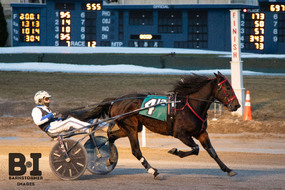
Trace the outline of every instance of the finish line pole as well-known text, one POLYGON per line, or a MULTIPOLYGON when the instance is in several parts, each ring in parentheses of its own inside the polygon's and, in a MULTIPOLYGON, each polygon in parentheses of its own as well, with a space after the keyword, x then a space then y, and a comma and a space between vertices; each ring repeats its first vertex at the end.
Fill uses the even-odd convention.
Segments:
POLYGON ((243 67, 243 63, 241 60, 241 55, 240 57, 241 52, 240 43, 240 10, 230 10, 231 20, 231 47, 232 53, 231 70, 231 83, 234 90, 241 106, 242 107, 238 109, 236 113, 242 116, 244 112, 245 91, 243 87, 243 73, 242 75, 243 67))

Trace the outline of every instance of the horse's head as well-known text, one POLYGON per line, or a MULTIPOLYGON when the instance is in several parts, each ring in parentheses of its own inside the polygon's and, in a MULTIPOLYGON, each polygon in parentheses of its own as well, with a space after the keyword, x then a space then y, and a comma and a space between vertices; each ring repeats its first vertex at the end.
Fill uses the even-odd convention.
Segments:
POLYGON ((217 75, 215 72, 215 74, 217 81, 217 90, 215 94, 215 98, 219 100, 221 102, 227 107, 229 111, 236 111, 240 106, 239 102, 231 85, 227 78, 224 76, 223 76, 219 71, 217 75))

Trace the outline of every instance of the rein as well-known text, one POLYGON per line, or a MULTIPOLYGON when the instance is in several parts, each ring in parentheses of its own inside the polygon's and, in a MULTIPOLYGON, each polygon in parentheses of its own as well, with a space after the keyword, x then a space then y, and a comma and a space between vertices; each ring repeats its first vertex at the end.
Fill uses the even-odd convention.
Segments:
MULTIPOLYGON (((143 96, 140 96, 136 97, 132 97, 117 99, 110 101, 108 101, 97 103, 92 104, 79 107, 73 108, 67 111, 73 111, 77 110, 91 107, 96 106, 103 105, 107 103, 111 103, 112 104, 116 102, 121 101, 132 99, 142 99, 146 97, 143 96)), ((222 104, 221 102, 217 101, 213 101, 205 100, 197 98, 190 98, 190 99, 199 101, 208 102, 222 104)), ((162 95, 156 94, 159 96, 164 96, 166 95, 162 95)), ((179 97, 184 98, 184 96, 176 96, 179 97)))
POLYGON ((75 111, 75 110, 87 108, 95 106, 103 105, 109 103, 113 104, 114 103, 120 101, 131 99, 142 99, 146 97, 140 96, 136 97, 132 97, 117 99, 110 101, 108 101, 97 103, 92 104, 79 107, 74 108, 67 111, 75 111))
MULTIPOLYGON (((189 98, 189 99, 194 100, 205 102, 213 103, 222 104, 224 103, 215 100, 213 101, 203 99, 195 98, 188 97, 190 95, 185 96, 189 98)), ((186 97, 184 96, 178 96, 176 97, 184 98, 186 97)))

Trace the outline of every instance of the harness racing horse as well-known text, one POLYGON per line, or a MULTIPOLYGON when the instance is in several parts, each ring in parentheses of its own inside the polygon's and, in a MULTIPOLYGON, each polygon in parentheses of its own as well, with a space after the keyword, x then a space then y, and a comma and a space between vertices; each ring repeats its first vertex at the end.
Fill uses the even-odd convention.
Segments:
MULTIPOLYGON (((132 153, 141 163, 148 172, 153 175, 155 179, 159 179, 159 171, 151 166, 141 152, 138 139, 138 134, 142 129, 143 125, 151 131, 157 133, 164 135, 172 136, 180 140, 186 145, 190 147, 191 151, 183 151, 173 148, 168 152, 181 158, 192 155, 198 155, 199 151, 199 146, 194 142, 193 137, 197 139, 208 153, 217 163, 220 167, 222 171, 226 172, 230 177, 238 174, 230 169, 221 161, 211 143, 207 131, 207 112, 211 104, 215 100, 220 101, 223 105, 227 107, 228 111, 236 111, 240 105, 228 79, 219 72, 214 79, 194 74, 192 75, 183 77, 174 87, 173 91, 176 98, 176 104, 175 113, 172 119, 168 115, 166 121, 162 121, 145 116, 133 111, 140 108, 147 94, 131 94, 123 96, 119 98, 114 98, 112 102, 104 100, 100 105, 90 112, 78 115, 72 114, 75 117, 86 120, 93 117, 98 117, 107 114, 111 117, 117 116, 128 112, 132 113, 114 120, 119 128, 118 130, 108 130, 108 137, 111 151, 116 140, 123 137, 128 137, 131 145, 132 153)), ((108 166, 117 160, 116 154, 111 152, 111 156, 107 162, 108 166)))

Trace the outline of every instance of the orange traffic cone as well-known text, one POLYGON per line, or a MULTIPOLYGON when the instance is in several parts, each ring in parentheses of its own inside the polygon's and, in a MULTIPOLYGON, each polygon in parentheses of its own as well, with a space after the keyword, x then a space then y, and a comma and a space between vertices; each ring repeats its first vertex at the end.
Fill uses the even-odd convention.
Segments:
POLYGON ((247 89, 246 94, 245 107, 244 112, 243 121, 248 120, 252 120, 251 108, 250 97, 250 93, 247 89))

